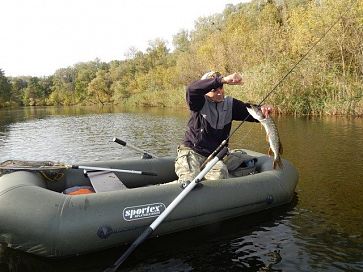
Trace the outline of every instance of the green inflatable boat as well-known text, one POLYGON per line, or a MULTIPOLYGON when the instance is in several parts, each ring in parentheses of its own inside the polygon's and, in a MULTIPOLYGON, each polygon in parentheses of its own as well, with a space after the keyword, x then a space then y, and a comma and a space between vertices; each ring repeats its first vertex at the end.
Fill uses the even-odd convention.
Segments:
MULTIPOLYGON (((86 175, 82 167, 64 168, 26 168, 18 167, 16 171, 3 169, 0 179, 0 242, 12 248, 44 257, 63 257, 82 254, 130 243, 134 241, 166 208, 184 190, 180 183, 174 182, 177 178, 174 171, 174 158, 154 158, 150 159, 128 159, 116 161, 95 162, 81 165, 91 166, 103 171, 88 171, 86 175)), ((250 155, 255 157, 255 171, 245 176, 213 181, 205 180, 191 191, 160 225, 151 237, 180 231, 260 211, 285 204, 292 200, 298 180, 298 173, 292 164, 284 159, 282 169, 273 170, 271 158, 263 154, 245 150, 250 155)))

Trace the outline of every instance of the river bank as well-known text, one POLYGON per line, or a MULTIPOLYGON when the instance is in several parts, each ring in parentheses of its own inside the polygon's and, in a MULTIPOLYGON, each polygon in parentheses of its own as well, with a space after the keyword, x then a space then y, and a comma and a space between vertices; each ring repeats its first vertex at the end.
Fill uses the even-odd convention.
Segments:
MULTIPOLYGON (((30 108, 56 107, 63 108, 72 107, 79 108, 83 107, 100 109, 104 107, 108 108, 112 107, 129 109, 133 108, 141 110, 148 108, 166 108, 171 110, 184 111, 189 111, 185 101, 185 88, 180 88, 180 89, 168 91, 159 91, 140 93, 134 95, 117 102, 111 102, 102 104, 86 103, 82 103, 78 105, 66 106, 42 105, 26 106, 25 108, 30 108)), ((352 117, 363 117, 363 98, 353 101, 327 101, 313 102, 311 101, 305 105, 301 102, 285 101, 286 106, 272 103, 274 101, 266 101, 266 103, 271 103, 275 109, 274 114, 289 116, 329 116, 352 117), (320 106, 319 110, 317 109, 319 104, 323 104, 324 107, 320 106), (316 110, 301 109, 303 108, 313 108, 316 110), (299 104, 299 107, 295 107, 294 104, 299 104)), ((237 99, 254 104, 258 104, 264 97, 257 94, 250 93, 240 87, 233 89, 225 85, 226 91, 226 95, 230 95, 237 99)), ((23 107, 13 103, 0 108, 4 110, 19 109, 23 107)), ((301 98, 302 100, 307 98, 301 98)))

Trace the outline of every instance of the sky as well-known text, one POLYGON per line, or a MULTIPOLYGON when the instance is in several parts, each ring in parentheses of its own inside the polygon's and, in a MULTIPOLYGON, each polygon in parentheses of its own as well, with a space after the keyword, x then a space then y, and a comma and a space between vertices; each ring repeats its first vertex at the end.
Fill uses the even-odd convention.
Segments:
POLYGON ((123 59, 131 46, 143 51, 148 47, 150 41, 160 38, 168 42, 168 47, 171 48, 173 36, 182 30, 193 30, 195 21, 199 18, 222 12, 227 4, 238 4, 247 0, 204 0, 184 1, 162 0, 1 0, 0 9, 0 69, 4 71, 6 76, 36 76, 40 77, 52 75, 57 69, 72 66, 77 63, 91 61, 97 58, 106 62, 123 59))

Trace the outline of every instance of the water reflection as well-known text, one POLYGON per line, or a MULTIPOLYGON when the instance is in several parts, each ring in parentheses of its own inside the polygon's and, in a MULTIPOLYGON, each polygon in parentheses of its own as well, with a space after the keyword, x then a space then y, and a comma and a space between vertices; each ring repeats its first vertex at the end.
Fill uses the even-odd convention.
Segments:
MULTIPOLYGON (((302 206, 327 220, 327 224, 334 226, 342 233, 350 233, 363 242, 362 230, 363 220, 362 214, 363 208, 363 187, 361 183, 363 179, 363 161, 360 157, 363 151, 363 120, 339 118, 281 118, 277 120, 284 151, 283 157, 292 161, 298 167, 300 176, 298 190, 302 206)), ((264 130, 254 128, 251 132, 250 136, 246 138, 242 130, 237 132, 235 137, 231 140, 233 146, 239 145, 236 139, 245 138, 244 143, 247 148, 256 150, 263 153, 267 153, 267 144, 264 139, 264 130)), ((249 129, 247 123, 245 131, 249 129)))
MULTIPOLYGON (((146 242, 126 264, 124 271, 363 271, 363 231, 363 185, 363 162, 360 157, 363 152, 363 120, 351 118, 312 118, 276 117, 284 150, 283 157, 293 162, 299 170, 300 180, 297 189, 298 200, 284 210, 276 210, 205 228, 146 242)), ((114 136, 158 155, 173 155, 184 134, 188 115, 185 111, 173 111, 154 109, 141 110, 103 107, 105 108, 32 108, 0 111, 0 161, 11 159, 62 161, 68 163, 114 159, 141 156, 134 151, 111 142, 114 136)), ((100 271, 119 257, 120 249, 112 250, 62 262, 46 260, 8 249, 1 249, 0 254, 0 271, 100 271)), ((265 131, 257 124, 245 123, 229 141, 232 148, 242 147, 266 153, 268 145, 265 140, 265 131)))

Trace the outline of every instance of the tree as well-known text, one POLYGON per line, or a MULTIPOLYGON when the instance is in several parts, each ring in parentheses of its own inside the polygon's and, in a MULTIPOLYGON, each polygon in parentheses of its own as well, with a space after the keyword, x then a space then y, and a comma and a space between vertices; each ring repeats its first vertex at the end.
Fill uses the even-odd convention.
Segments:
POLYGON ((95 61, 79 63, 74 66, 76 75, 75 80, 75 91, 76 103, 79 103, 87 99, 88 95, 88 86, 90 83, 96 76, 97 71, 106 65, 97 59, 95 61))
POLYGON ((146 53, 145 57, 147 61, 148 65, 148 68, 151 69, 155 67, 160 65, 164 66, 167 65, 167 58, 169 51, 169 49, 168 49, 165 41, 161 39, 155 39, 154 41, 150 41, 149 43, 149 47, 146 49, 146 53))
POLYGON ((187 30, 183 30, 173 36, 173 40, 174 52, 178 53, 181 52, 187 52, 189 49, 191 41, 190 40, 190 35, 188 31, 187 30))
POLYGON ((54 73, 53 77, 53 81, 52 92, 49 97, 49 103, 57 105, 58 104, 67 105, 71 105, 76 104, 77 99, 76 98, 75 92, 76 70, 72 66, 67 68, 63 68, 59 69, 54 73))
POLYGON ((26 78, 18 77, 14 78, 12 78, 10 82, 11 82, 12 89, 11 94, 11 101, 12 101, 18 104, 22 104, 23 103, 22 98, 24 89, 27 87, 28 83, 26 78))
POLYGON ((110 78, 110 74, 107 71, 103 70, 99 70, 96 75, 96 77, 92 80, 88 86, 88 94, 90 98, 91 101, 95 101, 96 103, 100 103, 103 105, 106 103, 111 102, 112 95, 111 86, 112 82, 110 78))
POLYGON ((192 42, 195 41, 202 41, 208 38, 212 33, 217 32, 222 30, 224 22, 223 20, 224 18, 222 14, 214 14, 214 15, 207 17, 199 17, 195 24, 195 29, 196 30, 191 33, 191 38, 192 42))
POLYGON ((28 105, 32 106, 39 105, 44 105, 45 103, 46 95, 48 91, 48 87, 47 87, 45 82, 42 82, 42 80, 36 77, 31 77, 28 82, 26 87, 23 91, 23 96, 22 98, 24 105, 28 105))
POLYGON ((11 97, 11 85, 8 79, 5 75, 4 71, 1 68, 0 70, 0 106, 6 102, 9 102, 11 97))

